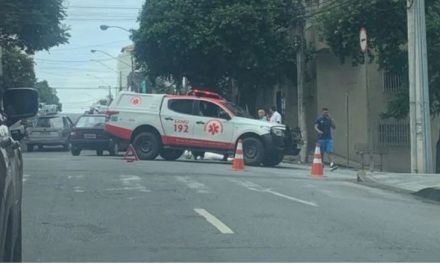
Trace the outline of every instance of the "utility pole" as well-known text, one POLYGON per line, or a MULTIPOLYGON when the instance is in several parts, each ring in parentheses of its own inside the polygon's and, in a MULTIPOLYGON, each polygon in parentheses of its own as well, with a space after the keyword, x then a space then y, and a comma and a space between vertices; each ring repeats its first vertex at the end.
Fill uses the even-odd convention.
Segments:
POLYGON ((302 163, 306 163, 308 158, 307 153, 308 143, 308 139, 306 117, 306 109, 304 95, 305 88, 304 85, 305 57, 304 51, 305 33, 305 18, 300 18, 297 24, 297 45, 296 58, 297 80, 298 118, 298 123, 301 133, 304 144, 300 151, 300 159, 302 163))
POLYGON ((122 71, 119 71, 119 91, 122 91, 123 87, 122 89, 122 71))
POLYGON ((430 114, 429 94, 428 85, 428 69, 426 39, 425 6, 424 0, 407 0, 407 16, 408 38, 408 59, 409 65, 408 69, 409 75, 410 130, 411 148, 411 173, 433 173, 430 114))

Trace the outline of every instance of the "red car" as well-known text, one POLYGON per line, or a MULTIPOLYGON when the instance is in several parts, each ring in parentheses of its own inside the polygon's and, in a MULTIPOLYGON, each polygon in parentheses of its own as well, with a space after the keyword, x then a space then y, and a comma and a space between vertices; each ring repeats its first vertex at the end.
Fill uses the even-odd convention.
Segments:
POLYGON ((97 155, 99 156, 103 155, 104 150, 108 151, 110 155, 114 156, 120 151, 118 139, 112 136, 104 131, 104 126, 107 119, 107 116, 103 114, 93 114, 91 115, 84 115, 80 117, 75 125, 72 130, 70 136, 71 152, 73 156, 79 156, 82 150, 96 150, 97 155))

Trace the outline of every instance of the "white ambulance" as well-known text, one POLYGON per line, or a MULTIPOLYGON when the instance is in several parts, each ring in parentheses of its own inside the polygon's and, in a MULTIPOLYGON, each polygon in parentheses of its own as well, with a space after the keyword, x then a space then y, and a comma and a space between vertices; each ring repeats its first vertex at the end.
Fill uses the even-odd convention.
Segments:
POLYGON ((286 127, 281 124, 275 124, 254 119, 239 107, 211 92, 197 91, 190 95, 141 94, 130 92, 121 92, 108 108, 109 121, 105 124, 105 130, 115 136, 128 141, 132 144, 139 158, 143 160, 154 160, 158 155, 167 160, 177 160, 186 150, 233 155, 239 139, 243 139, 244 160, 247 165, 256 165, 275 166, 281 162, 284 156, 286 127))

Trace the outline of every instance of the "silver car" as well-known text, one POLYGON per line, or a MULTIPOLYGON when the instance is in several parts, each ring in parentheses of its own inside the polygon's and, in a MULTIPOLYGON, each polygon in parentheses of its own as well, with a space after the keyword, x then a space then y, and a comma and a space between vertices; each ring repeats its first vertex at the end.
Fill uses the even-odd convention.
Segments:
POLYGON ((42 150, 44 146, 62 146, 64 150, 69 150, 69 138, 71 130, 74 124, 68 116, 57 114, 53 115, 47 115, 39 116, 34 127, 28 128, 27 132, 27 136, 25 140, 27 147, 27 151, 29 152, 33 151, 35 146, 38 146, 38 150, 42 150))

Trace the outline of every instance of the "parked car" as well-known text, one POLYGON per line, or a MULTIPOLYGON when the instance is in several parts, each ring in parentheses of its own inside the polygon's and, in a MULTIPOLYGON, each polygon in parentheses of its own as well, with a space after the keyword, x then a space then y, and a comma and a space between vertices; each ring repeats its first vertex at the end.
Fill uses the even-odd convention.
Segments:
POLYGON ((27 136, 25 140, 27 147, 27 151, 31 153, 34 149, 34 146, 38 146, 39 151, 45 146, 62 146, 64 150, 69 150, 69 138, 71 130, 74 124, 68 116, 60 114, 48 114, 39 116, 34 127, 30 127, 27 132, 27 136))
POLYGON ((112 136, 105 131, 104 132, 104 127, 106 120, 107 116, 103 114, 93 114, 91 115, 84 115, 80 117, 70 133, 70 137, 71 151, 72 155, 76 156, 80 155, 82 150, 96 150, 97 155, 99 156, 103 155, 104 150, 108 151, 111 156, 115 155, 120 151, 119 144, 119 140, 115 137, 112 136))
POLYGON ((21 262, 22 240, 21 214, 22 196, 23 161, 19 143, 12 138, 8 128, 22 119, 33 116, 38 112, 38 94, 36 90, 29 88, 23 88, 21 89, 8 89, 3 95, 3 100, 4 112, 0 114, 0 262, 21 262))

